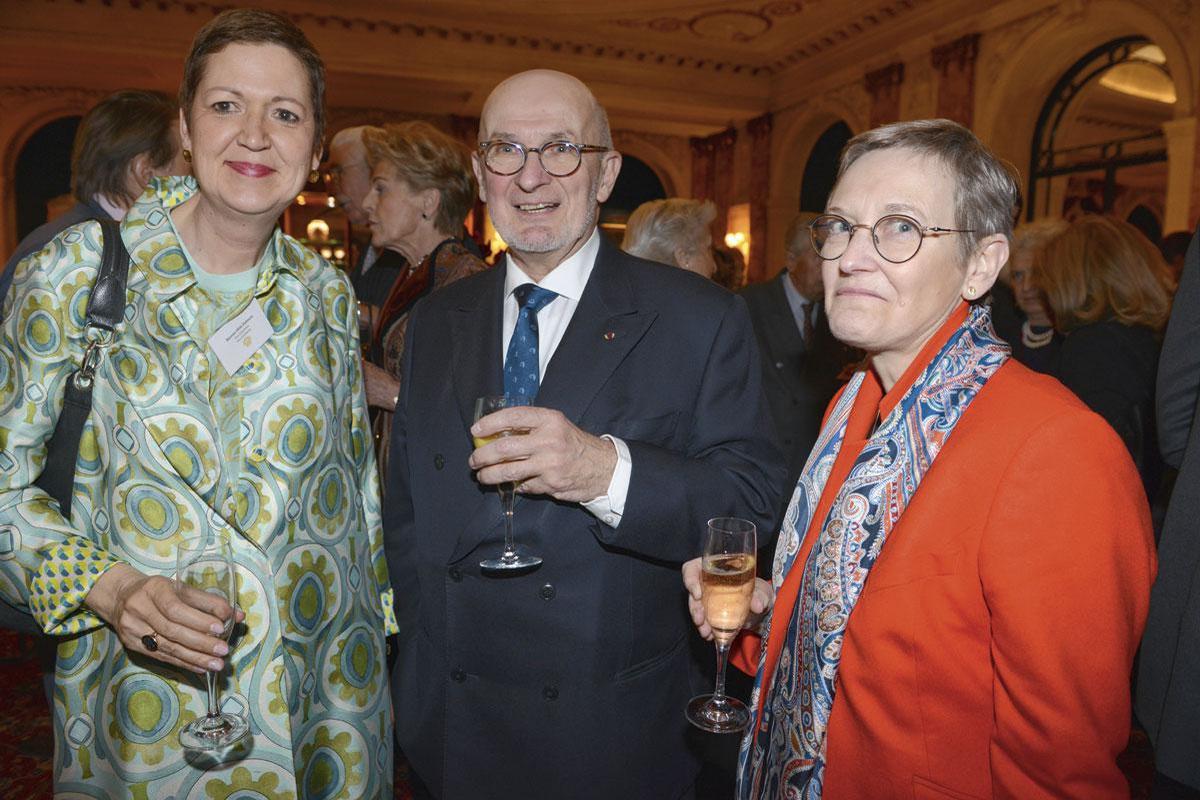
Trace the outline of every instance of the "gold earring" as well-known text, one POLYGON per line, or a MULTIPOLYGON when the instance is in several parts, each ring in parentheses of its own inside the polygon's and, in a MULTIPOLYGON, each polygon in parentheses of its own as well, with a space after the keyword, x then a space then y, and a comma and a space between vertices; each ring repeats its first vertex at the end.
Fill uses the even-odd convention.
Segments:
POLYGON ((972 284, 967 287, 967 299, 973 299, 976 293, 975 288, 972 284))
POLYGON ((308 179, 310 183, 314 183, 318 181, 320 177, 320 172, 314 168, 310 173, 308 179))
POLYGON ((191 150, 184 148, 182 151, 182 156, 185 162, 190 164, 193 160, 191 150))

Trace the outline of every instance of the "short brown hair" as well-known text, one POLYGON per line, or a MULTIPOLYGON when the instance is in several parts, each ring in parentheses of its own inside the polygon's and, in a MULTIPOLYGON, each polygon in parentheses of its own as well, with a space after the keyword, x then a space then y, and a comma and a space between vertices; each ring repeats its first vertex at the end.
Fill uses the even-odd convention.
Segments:
POLYGON ((160 92, 130 89, 119 91, 103 99, 83 116, 74 140, 71 162, 72 176, 72 193, 77 200, 86 204, 99 194, 121 205, 128 205, 137 199, 127 189, 126 181, 129 164, 137 155, 148 154, 152 168, 162 168, 169 164, 178 152, 179 144, 173 127, 177 120, 177 108, 168 95, 160 92))
POLYGON ((367 162, 373 172, 380 163, 391 163, 400 179, 416 192, 434 189, 439 193, 439 205, 434 220, 435 229, 447 235, 456 235, 463 224, 477 194, 477 185, 471 166, 470 153, 466 146, 426 122, 418 120, 366 128, 363 133, 367 162))
POLYGON ((955 226, 972 232, 961 237, 963 257, 969 257, 981 240, 993 234, 1003 234, 1011 241, 1014 220, 1021 198, 1015 170, 997 157, 967 128, 948 119, 927 119, 893 123, 857 135, 848 142, 842 153, 837 176, 839 180, 857 159, 870 151, 894 148, 903 148, 937 159, 949 170, 955 185, 955 226))
POLYGON ((288 50, 303 66, 307 75, 314 118, 314 153, 320 149, 325 125, 325 67, 318 53, 300 28, 279 13, 256 9, 246 8, 225 11, 215 17, 198 31, 185 62, 179 97, 179 105, 190 125, 192 104, 203 75, 208 57, 221 51, 232 44, 273 44, 288 50))
POLYGON ((1111 319, 1126 325, 1145 325, 1159 332, 1164 327, 1170 312, 1172 279, 1159 251, 1139 230, 1129 223, 1106 216, 1088 215, 1071 222, 1063 232, 1046 242, 1036 256, 1037 282, 1046 295, 1058 329, 1063 333, 1092 322, 1111 319))

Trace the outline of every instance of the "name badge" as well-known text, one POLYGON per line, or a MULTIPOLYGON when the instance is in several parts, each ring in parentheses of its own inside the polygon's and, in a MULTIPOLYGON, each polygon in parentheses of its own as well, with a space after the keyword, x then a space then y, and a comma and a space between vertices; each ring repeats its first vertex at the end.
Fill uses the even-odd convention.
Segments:
POLYGON ((209 345, 227 372, 232 375, 270 338, 273 330, 259 302, 254 299, 247 308, 220 328, 209 340, 209 345))

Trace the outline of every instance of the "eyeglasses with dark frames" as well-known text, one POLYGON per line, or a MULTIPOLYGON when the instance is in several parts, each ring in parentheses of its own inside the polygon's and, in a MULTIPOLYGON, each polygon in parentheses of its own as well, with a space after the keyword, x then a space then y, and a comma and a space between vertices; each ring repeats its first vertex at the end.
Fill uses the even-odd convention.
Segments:
POLYGON ((825 260, 836 260, 846 252, 854 232, 859 228, 870 230, 874 247, 880 256, 891 263, 904 263, 917 255, 925 237, 946 234, 973 233, 975 229, 955 229, 933 226, 923 226, 916 220, 906 215, 894 214, 881 217, 873 225, 853 224, 841 216, 828 214, 817 217, 810 224, 810 236, 816 255, 825 260))
POLYGON ((565 177, 571 175, 580 167, 583 153, 595 153, 608 152, 611 148, 599 145, 579 144, 564 140, 552 141, 537 148, 527 147, 515 142, 504 140, 491 140, 478 144, 485 168, 497 175, 508 176, 520 172, 524 167, 528 153, 536 153, 543 169, 553 177, 565 177))

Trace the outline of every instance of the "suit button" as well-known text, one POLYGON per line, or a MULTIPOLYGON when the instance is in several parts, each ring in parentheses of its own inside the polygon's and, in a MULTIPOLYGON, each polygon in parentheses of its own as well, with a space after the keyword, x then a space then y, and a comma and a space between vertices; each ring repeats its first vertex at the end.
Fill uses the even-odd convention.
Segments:
POLYGON ((552 685, 548 685, 543 688, 543 698, 549 701, 553 701, 557 699, 559 695, 559 691, 557 687, 552 685))
POLYGON ((448 575, 451 580, 455 582, 461 582, 463 575, 459 567, 457 565, 449 567, 448 571, 448 575))
POLYGON ((466 679, 466 673, 461 669, 456 668, 451 671, 450 676, 453 681, 460 683, 464 682, 466 679))
POLYGON ((781 361, 776 361, 775 364, 776 369, 781 369, 784 367, 784 363, 781 361))
POLYGON ((434 455, 433 462, 436 470, 442 470, 444 466, 445 462, 444 456, 439 453, 434 455))
POLYGON ((542 599, 548 601, 554 598, 556 594, 556 588, 551 584, 547 583, 540 588, 539 595, 542 599))

